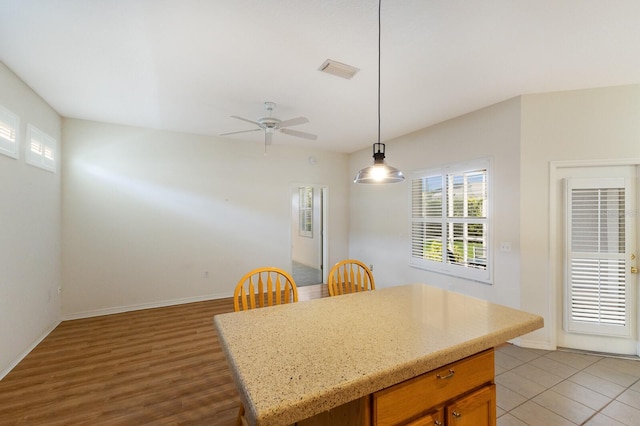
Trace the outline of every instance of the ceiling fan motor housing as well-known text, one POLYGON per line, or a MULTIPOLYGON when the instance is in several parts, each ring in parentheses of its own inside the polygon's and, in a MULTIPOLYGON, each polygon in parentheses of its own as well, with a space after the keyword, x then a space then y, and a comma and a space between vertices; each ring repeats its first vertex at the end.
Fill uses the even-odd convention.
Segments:
POLYGON ((280 124, 281 120, 278 119, 273 117, 263 117, 258 119, 258 122, 263 129, 271 129, 276 130, 280 128, 280 124))

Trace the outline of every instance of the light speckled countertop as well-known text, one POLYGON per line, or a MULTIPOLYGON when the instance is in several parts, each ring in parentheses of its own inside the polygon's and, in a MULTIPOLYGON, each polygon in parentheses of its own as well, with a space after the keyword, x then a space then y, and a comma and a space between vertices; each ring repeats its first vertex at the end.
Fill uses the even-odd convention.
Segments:
POLYGON ((492 347, 542 327, 543 319, 539 316, 422 284, 412 284, 364 292, 214 316, 214 322, 250 422, 258 426, 287 425, 492 347))

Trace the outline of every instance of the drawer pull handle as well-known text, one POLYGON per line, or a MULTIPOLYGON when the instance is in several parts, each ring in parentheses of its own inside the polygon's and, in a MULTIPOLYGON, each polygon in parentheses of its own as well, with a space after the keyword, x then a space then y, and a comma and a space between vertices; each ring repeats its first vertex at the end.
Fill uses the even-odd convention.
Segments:
POLYGON ((454 417, 459 418, 461 417, 461 413, 454 411, 453 410, 452 414, 454 417))
POLYGON ((442 426, 442 422, 438 421, 440 420, 435 420, 434 425, 437 426, 442 426))
POLYGON ((453 377, 455 373, 456 372, 452 369, 450 369, 449 368, 448 373, 450 373, 444 376, 439 375, 441 374, 436 374, 436 377, 439 379, 448 379, 453 377))

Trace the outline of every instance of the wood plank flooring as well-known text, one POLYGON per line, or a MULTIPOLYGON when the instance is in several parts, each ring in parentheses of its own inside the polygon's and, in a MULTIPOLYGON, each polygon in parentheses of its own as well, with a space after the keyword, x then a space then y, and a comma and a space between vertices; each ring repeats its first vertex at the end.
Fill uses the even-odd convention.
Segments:
MULTIPOLYGON (((0 382, 0 425, 234 425, 239 399, 213 324, 214 315, 233 311, 232 298, 222 299, 63 322, 48 336, 0 382)), ((299 288, 299 300, 306 300, 328 296, 325 284, 299 288)))

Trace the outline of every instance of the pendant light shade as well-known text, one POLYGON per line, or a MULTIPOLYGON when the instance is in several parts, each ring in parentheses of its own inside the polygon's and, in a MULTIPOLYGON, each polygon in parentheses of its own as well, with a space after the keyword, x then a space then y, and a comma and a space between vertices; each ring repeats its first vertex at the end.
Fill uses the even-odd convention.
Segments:
POLYGON ((354 179, 354 183, 380 184, 387 183, 397 183, 405 180, 403 173, 399 170, 389 165, 384 161, 385 157, 385 144, 381 143, 380 128, 381 117, 380 110, 380 85, 381 43, 381 0, 379 0, 378 15, 378 106, 378 132, 377 143, 373 143, 373 152, 374 164, 364 168, 359 171, 354 179))
POLYGON ((364 168, 359 171, 354 179, 354 183, 378 184, 383 183, 396 183, 404 181, 405 177, 401 171, 389 165, 384 161, 385 155, 385 144, 381 143, 375 143, 373 146, 373 152, 374 164, 364 168))

